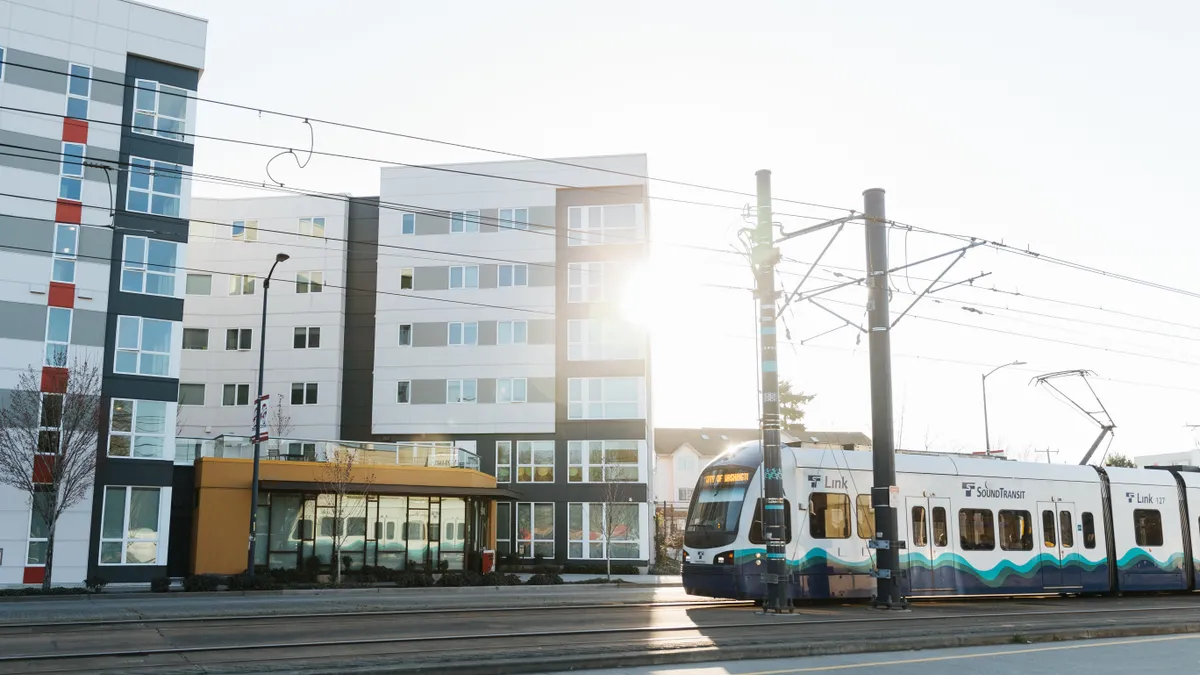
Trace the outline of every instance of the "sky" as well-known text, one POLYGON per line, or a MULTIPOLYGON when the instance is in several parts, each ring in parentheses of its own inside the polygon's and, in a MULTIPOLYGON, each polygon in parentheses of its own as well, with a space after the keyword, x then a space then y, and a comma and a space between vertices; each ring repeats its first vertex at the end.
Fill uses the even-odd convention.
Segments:
MULTIPOLYGON (((1200 241, 1200 210, 1193 208, 1200 143, 1195 121, 1200 98, 1194 71, 1200 48, 1190 28, 1200 21, 1200 6, 1183 0, 965 3, 950 0, 766 1, 453 2, 150 0, 155 5, 209 19, 208 50, 200 97, 541 157, 647 153, 651 176, 752 193, 757 169, 771 169, 777 221, 788 231, 845 213, 794 202, 861 209, 863 189, 885 188, 888 217, 935 231, 970 235, 1191 292, 1200 292, 1193 270, 1200 241)), ((1096 425, 1030 381, 1039 374, 1079 368, 1095 372, 1091 384, 1117 426, 1111 451, 1134 455, 1191 449, 1200 437, 1184 425, 1200 423, 1200 296, 1162 290, 983 247, 972 250, 944 276, 949 283, 989 273, 974 283, 924 297, 892 333, 897 442, 904 449, 976 451, 985 446, 980 376, 998 364, 1023 361, 986 379, 992 445, 1020 458, 1077 463, 1098 432, 1096 425)), ((651 182, 653 313, 653 421, 656 426, 754 426, 758 420, 755 328, 749 264, 733 251, 748 196, 651 182)), ((809 340, 843 322, 811 304, 799 304, 783 315, 780 375, 817 398, 806 409, 809 429, 871 432, 867 340, 849 327, 809 340)), ((315 125, 316 148, 416 164, 504 159, 498 155, 315 125)), ((201 103, 197 133, 306 147, 309 131, 297 121, 201 103)), ((317 157, 303 170, 276 161, 276 176, 288 186, 378 195, 378 164, 317 157)), ((262 181, 269 150, 199 140, 195 172, 262 181)), ((864 266, 864 229, 846 225, 804 288, 816 288, 864 266)), ((960 247, 949 237, 892 229, 889 246, 893 266, 960 247)), ((829 230, 784 242, 781 281, 792 289, 828 240, 829 230)), ((897 315, 953 257, 893 275, 892 314, 897 315)), ((862 319, 865 290, 852 287, 829 295, 826 306, 856 323, 862 319)), ((198 196, 239 195, 227 187, 196 183, 198 196)), ((1060 385, 1079 400, 1088 392, 1077 378, 1060 385)))

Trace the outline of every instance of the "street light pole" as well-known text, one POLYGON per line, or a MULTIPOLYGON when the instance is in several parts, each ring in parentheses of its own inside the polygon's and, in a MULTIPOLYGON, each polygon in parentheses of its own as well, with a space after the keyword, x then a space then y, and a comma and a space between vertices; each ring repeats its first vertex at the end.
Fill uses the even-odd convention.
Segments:
POLYGON ((981 377, 982 389, 983 414, 985 429, 985 449, 990 451, 990 432, 988 426, 986 383, 986 378, 1001 369, 1010 366, 1015 366, 1026 365, 1026 362, 1017 360, 1010 363, 1007 363, 996 367, 981 377))
POLYGON ((260 437, 262 422, 262 415, 258 414, 264 386, 265 338, 268 293, 270 280, 277 265, 289 259, 289 255, 285 253, 278 253, 272 266, 263 283, 263 304, 260 334, 260 354, 258 372, 258 397, 255 403, 256 409, 255 420, 253 462, 247 567, 247 575, 254 577, 256 550, 258 493, 260 461, 260 437))

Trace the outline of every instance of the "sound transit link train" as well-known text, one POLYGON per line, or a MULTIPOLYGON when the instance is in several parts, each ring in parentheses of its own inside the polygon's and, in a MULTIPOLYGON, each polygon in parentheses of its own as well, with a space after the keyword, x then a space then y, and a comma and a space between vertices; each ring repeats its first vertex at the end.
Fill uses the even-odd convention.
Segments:
MULTIPOLYGON (((891 496, 898 515, 903 592, 910 597, 922 596, 1104 593, 1122 591, 1192 591, 1200 587, 1200 472, 1040 464, 963 456, 897 453, 896 460, 898 491, 891 496)), ((871 598, 875 591, 875 552, 867 546, 875 527, 869 494, 872 483, 871 452, 785 448, 781 448, 785 497, 785 522, 791 599, 871 598)), ((684 537, 683 586, 689 594, 721 598, 761 599, 764 591, 760 576, 766 566, 766 548, 762 533, 762 450, 756 441, 739 446, 718 457, 702 473, 693 492, 684 537)))

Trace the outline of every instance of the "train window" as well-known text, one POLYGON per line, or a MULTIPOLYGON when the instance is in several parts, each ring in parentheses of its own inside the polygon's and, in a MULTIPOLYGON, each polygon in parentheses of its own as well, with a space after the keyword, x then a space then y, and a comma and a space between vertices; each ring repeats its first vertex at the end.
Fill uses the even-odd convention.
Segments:
POLYGON ((932 524, 934 545, 937 547, 946 547, 948 544, 948 532, 946 512, 945 508, 941 507, 934 507, 932 511, 932 524))
POLYGON ((1158 510, 1148 509, 1134 509, 1134 516, 1135 538, 1137 546, 1163 546, 1163 534, 1161 514, 1158 510))
POLYGON ((302 539, 306 541, 310 541, 314 539, 314 524, 312 519, 307 518, 300 521, 300 530, 302 535, 302 539))
POLYGON ((914 547, 924 547, 928 545, 928 539, 925 507, 921 506, 915 506, 912 508, 913 538, 914 547))
MULTIPOLYGON (((758 501, 754 511, 754 515, 748 535, 749 541, 752 543, 761 545, 765 544, 762 530, 764 501, 761 497, 758 501)), ((784 540, 791 543, 792 537, 791 529, 792 525, 792 519, 790 501, 785 499, 784 504, 784 540)))
POLYGON ((385 524, 386 539, 390 541, 396 539, 396 523, 391 521, 390 521, 385 524))
POLYGON ((963 550, 995 550, 995 526, 992 511, 985 509, 960 509, 959 516, 960 545, 963 550))
POLYGON ((809 507, 810 525, 810 533, 813 538, 845 539, 849 538, 851 533, 850 512, 850 501, 847 495, 840 493, 829 493, 815 492, 810 495, 809 507))
POLYGON ((1093 513, 1085 512, 1081 516, 1081 521, 1085 548, 1093 550, 1096 546, 1096 538, 1093 513))
POLYGON ((1000 544, 1001 550, 1012 551, 1031 551, 1033 547, 1033 528, 1031 515, 1028 511, 1002 510, 999 513, 1000 544))
POLYGON ((1063 548, 1072 548, 1074 544, 1073 540, 1074 530, 1072 514, 1068 511, 1059 511, 1060 529, 1060 535, 1063 548))
POLYGON ((870 495, 860 494, 856 499, 857 530, 859 538, 866 540, 873 538, 875 530, 875 513, 871 503, 870 495))
POLYGON ((1042 522, 1044 541, 1044 546, 1048 548, 1052 548, 1057 546, 1055 531, 1057 527, 1054 515, 1054 511, 1050 510, 1044 510, 1042 514, 1042 522))

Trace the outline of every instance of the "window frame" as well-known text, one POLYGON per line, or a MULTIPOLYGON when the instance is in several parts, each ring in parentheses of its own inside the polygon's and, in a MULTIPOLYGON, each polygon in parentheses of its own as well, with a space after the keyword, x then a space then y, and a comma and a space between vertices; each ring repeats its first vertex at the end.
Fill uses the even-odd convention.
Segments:
POLYGON ((202 297, 212 295, 212 282, 213 274, 187 273, 186 272, 184 294, 187 295, 193 295, 202 297), (204 293, 193 293, 188 290, 191 286, 191 281, 194 279, 198 280, 207 279, 208 292, 204 293))
POLYGON ((320 326, 300 326, 294 327, 293 336, 293 349, 320 349, 320 326), (302 344, 297 346, 297 339, 302 339, 302 344), (313 338, 315 334, 315 346, 313 338))
POLYGON ((182 164, 131 156, 128 161, 128 174, 125 209, 129 212, 176 218, 183 218, 182 209, 183 189, 186 173, 182 164), (176 179, 179 189, 178 193, 155 190, 156 180, 160 171, 165 175, 172 172, 176 174, 176 179), (160 213, 155 210, 155 197, 174 201, 175 208, 169 213, 160 213), (131 208, 132 194, 146 194, 146 210, 131 208), (139 174, 146 176, 146 187, 134 186, 134 177, 139 174))
POLYGON ((66 110, 65 118, 89 121, 92 70, 91 66, 72 62, 68 66, 67 74, 68 80, 66 110), (72 113, 72 101, 83 101, 83 112, 82 116, 72 113), (77 81, 82 82, 86 88, 86 93, 81 95, 73 92, 72 88, 77 81), (74 72, 77 67, 86 71, 86 75, 78 75, 74 72))
POLYGON ((170 413, 169 402, 117 397, 113 397, 110 402, 108 428, 108 443, 105 456, 142 460, 160 460, 173 458, 168 456, 168 440, 174 438, 174 431, 167 423, 170 413), (162 429, 159 433, 138 431, 139 409, 146 403, 162 405, 162 429), (156 456, 136 455, 138 437, 161 438, 160 453, 156 456), (122 402, 131 404, 129 416, 130 426, 128 431, 115 428, 117 416, 117 405, 122 402), (128 438, 127 454, 114 454, 112 441, 116 438, 128 438))
POLYGON ((865 540, 873 540, 876 529, 875 510, 871 502, 871 494, 857 494, 854 501, 855 513, 855 530, 859 538, 865 540), (863 511, 867 511, 867 518, 869 518, 868 531, 864 533, 863 528, 864 524, 863 511), (865 510, 863 505, 864 499, 866 506, 865 510))
MULTIPOLYGON (((750 543, 758 545, 765 545, 766 541, 762 534, 765 511, 765 499, 760 496, 755 504, 749 529, 747 533, 747 538, 750 543)), ((792 518, 792 508, 790 500, 784 498, 784 542, 789 544, 793 541, 792 518)))
MULTIPOLYGON (((45 502, 49 499, 49 493, 43 490, 39 490, 30 495, 30 516, 26 552, 25 567, 45 567, 45 560, 48 555, 49 539, 49 528, 46 516, 42 514, 47 510, 45 502), (34 526, 39 520, 42 527, 45 531, 45 536, 35 536, 34 526), (35 561, 34 548, 36 544, 42 544, 41 551, 41 562, 35 561)), ((0 50, 0 59, 2 59, 2 50, 0 50)))
POLYGON ((478 321, 458 322, 447 322, 447 346, 458 347, 467 347, 478 346, 479 328, 478 321), (458 332, 458 341, 454 341, 455 331, 456 327, 458 332), (471 336, 471 341, 467 340, 469 333, 471 336))
POLYGON ((303 217, 299 218, 298 233, 302 236, 321 238, 325 238, 326 221, 326 217, 317 217, 303 217), (306 223, 308 231, 306 233, 306 223), (319 225, 319 232, 317 231, 319 225))
POLYGON ((55 233, 52 260, 51 280, 62 283, 75 283, 78 251, 79 231, 81 226, 79 224, 55 222, 55 233), (69 246, 63 241, 65 232, 69 233, 70 241, 69 246), (59 273, 64 270, 70 270, 67 274, 59 273))
POLYGON ((479 265, 452 265, 448 267, 448 290, 458 290, 479 289, 479 265), (454 280, 454 274, 455 270, 459 270, 460 278, 459 285, 455 285, 454 280), (474 281, 473 285, 469 283, 472 271, 474 274, 474 281))
POLYGON ((1140 547, 1158 547, 1163 546, 1165 541, 1162 516, 1161 511, 1157 509, 1134 509, 1132 514, 1135 539, 1136 545, 1140 547), (1139 514, 1153 515, 1153 519, 1157 522, 1157 543, 1148 537, 1153 533, 1139 525, 1139 514))
POLYGON ((161 297, 180 297, 177 293, 179 251, 180 243, 137 235, 126 235, 123 239, 120 284, 120 292, 140 294, 161 297), (165 245, 173 249, 169 273, 152 269, 162 265, 156 265, 150 261, 152 244, 165 245), (150 276, 165 279, 164 283, 169 286, 170 293, 158 293, 150 291, 150 276), (130 242, 142 242, 143 261, 130 261, 130 242), (140 290, 127 286, 126 280, 129 273, 140 274, 140 290))
POLYGON ((47 310, 44 333, 45 337, 44 360, 43 365, 49 367, 66 368, 69 362, 74 323, 73 309, 54 306, 49 306, 47 310), (64 340, 52 339, 52 325, 56 317, 61 317, 66 315, 66 335, 64 340))
POLYGON ((60 169, 59 198, 68 201, 82 203, 82 191, 85 175, 84 163, 87 161, 86 144, 63 141, 60 147, 61 154, 60 169), (78 192, 78 196, 71 196, 78 192))
POLYGON ((134 90, 133 113, 130 126, 133 133, 143 135, 154 136, 175 141, 183 142, 187 133, 187 101, 191 98, 189 90, 164 84, 155 80, 137 78, 135 82, 134 90), (167 95, 184 97, 184 117, 180 118, 160 112, 161 102, 164 88, 170 90, 167 95), (154 109, 140 107, 139 95, 143 92, 152 92, 154 100, 154 109), (180 131, 165 131, 159 128, 159 118, 178 122, 180 131), (150 117, 154 123, 152 127, 147 127, 138 123, 138 115, 150 117))
POLYGON ((413 347, 413 324, 409 323, 410 324, 398 324, 398 346, 403 347, 413 347), (403 341, 407 334, 407 342, 403 341))
POLYGON ((1095 549, 1097 545, 1097 540, 1094 515, 1092 512, 1084 511, 1081 515, 1080 521, 1082 530, 1084 545, 1084 549, 1095 549))
POLYGON ((568 262, 567 277, 568 304, 580 304, 605 302, 605 278, 609 272, 609 262, 605 261, 568 262))
POLYGON ((238 407, 250 405, 250 383, 223 383, 222 388, 222 394, 221 407, 238 407), (226 403, 226 394, 230 387, 233 387, 233 403, 226 403), (245 394, 245 403, 239 403, 240 395, 244 388, 245 394))
POLYGON ((529 265, 524 263, 502 263, 497 266, 497 288, 508 288, 529 287, 529 265), (508 282, 505 283, 504 278, 506 270, 508 274, 508 282), (520 276, 520 282, 517 281, 520 276))
POLYGON ((622 342, 620 338, 633 333, 636 328, 627 322, 610 318, 590 317, 577 319, 568 319, 567 333, 568 361, 619 361, 644 359, 645 350, 644 341, 628 341, 622 342))
POLYGON ((102 499, 101 522, 97 560, 99 566, 112 566, 153 565, 157 566, 164 557, 161 553, 161 538, 163 527, 163 488, 159 486, 137 486, 105 485, 102 499), (132 504, 132 495, 134 490, 153 490, 158 492, 158 508, 155 516, 156 524, 154 538, 138 537, 130 537, 130 512, 132 504), (123 518, 120 538, 104 537, 104 527, 105 517, 108 513, 110 490, 123 489, 125 493, 123 500, 123 518), (153 543, 155 547, 155 556, 153 561, 132 563, 127 561, 129 547, 130 543, 153 543), (104 562, 104 544, 121 543, 121 562, 104 562))
POLYGON ((446 403, 452 405, 459 405, 474 404, 478 403, 478 380, 473 378, 446 379, 446 403), (458 400, 451 400, 451 391, 456 382, 459 389, 458 400), (470 383, 470 387, 474 392, 474 396, 470 398, 466 397, 467 383, 470 383))
POLYGON ((229 296, 251 296, 256 295, 256 276, 249 274, 232 274, 228 276, 230 280, 229 289, 229 296), (246 291, 248 286, 249 292, 246 291))
MULTIPOLYGON (((960 537, 959 550, 964 551, 994 551, 996 547, 996 522, 994 512, 990 509, 965 508, 958 511, 959 519, 959 533, 960 537), (964 516, 977 514, 987 514, 987 519, 984 523, 983 535, 991 534, 990 546, 986 546, 982 543, 974 543, 969 545, 965 538, 969 529, 964 526, 964 516)), ((974 534, 976 530, 972 527, 970 531, 974 534)))
POLYGON ((647 446, 645 440, 631 439, 587 439, 585 440, 568 440, 567 445, 567 484, 602 484, 606 483, 641 484, 647 482, 643 467, 646 462, 647 446), (609 450, 629 450, 615 444, 633 444, 637 459, 634 463, 609 461, 609 450), (631 466, 636 470, 633 480, 617 480, 613 478, 617 471, 629 469, 631 466), (592 453, 596 450, 600 451, 600 463, 594 463, 592 453), (601 480, 594 480, 594 471, 598 469, 601 480), (600 444, 597 449, 594 444, 600 444))
POLYGON ((403 212, 400 214, 401 222, 401 227, 400 234, 406 236, 411 235, 415 235, 416 218, 416 214, 412 212, 403 212), (411 221, 411 227, 408 225, 411 221))
POLYGON ((999 547, 1003 551, 1011 551, 1026 552, 1033 551, 1034 543, 1034 523, 1031 512, 1025 509, 999 509, 997 516, 997 526, 999 547), (1015 516, 1018 524, 1024 517, 1027 534, 1019 539, 1016 546, 1009 546, 1004 536, 1005 531, 1006 515, 1010 518, 1015 516))
POLYGON ((290 392, 290 404, 296 406, 306 406, 319 405, 319 382, 292 382, 290 392), (297 400, 297 387, 299 387, 300 398, 299 403, 297 400))
POLYGON ((400 290, 415 290, 415 268, 411 267, 404 267, 400 269, 400 290))
POLYGON ((174 338, 174 329, 177 322, 140 316, 118 315, 117 330, 113 369, 114 373, 147 377, 172 378, 171 372, 173 363, 171 350, 174 338), (148 322, 165 324, 169 330, 167 352, 150 351, 143 349, 145 327, 148 322), (125 348, 121 347, 121 327, 124 319, 136 320, 138 324, 136 349, 125 348), (167 366, 164 374, 146 373, 141 372, 142 355, 165 356, 167 366), (135 372, 131 372, 118 369, 117 364, 122 353, 132 353, 136 354, 138 366, 135 372))
POLYGON ((479 210, 465 210, 463 211, 453 211, 449 212, 449 232, 452 234, 470 234, 479 233, 481 221, 479 210), (460 224, 460 228, 456 230, 455 227, 456 222, 460 224))
POLYGON ((516 470, 515 483, 540 483, 551 484, 555 483, 556 463, 556 440, 517 440, 516 445, 516 470), (539 460, 539 452, 544 459, 546 451, 550 458, 549 462, 539 460), (527 451, 528 461, 523 461, 522 454, 523 449, 527 451), (549 472, 542 471, 539 476, 539 469, 544 470, 548 468, 549 472), (523 478, 522 469, 527 471, 523 478))
POLYGON ((300 271, 296 272, 295 291, 296 294, 313 294, 323 292, 324 285, 323 274, 323 270, 312 270, 308 271, 300 271))
POLYGON ((497 322, 497 346, 504 346, 528 344, 528 320, 502 320, 497 322), (522 340, 517 340, 518 326, 520 326, 522 340))
POLYGON ((853 535, 854 516, 852 512, 852 501, 847 493, 822 491, 813 491, 809 493, 808 504, 809 536, 815 539, 843 540, 848 539, 853 535), (824 503, 822 507, 822 514, 830 509, 830 497, 844 499, 844 536, 829 536, 828 527, 829 523, 824 514, 819 520, 814 500, 818 496, 824 496, 824 503), (823 536, 819 536, 813 529, 818 526, 818 520, 822 529, 823 536))
POLYGON ((635 376, 616 376, 614 377, 592 377, 568 378, 568 420, 604 420, 645 419, 645 379, 635 376), (608 400, 607 389, 618 380, 632 380, 635 387, 635 397, 632 401, 626 400, 608 400), (632 403, 634 407, 634 414, 627 416, 611 416, 608 412, 609 406, 626 406, 632 403), (600 381, 600 396, 598 400, 593 400, 590 395, 593 381, 600 381), (591 414, 594 405, 600 405, 600 415, 596 416, 591 414), (574 389, 576 381, 579 397, 575 398, 574 389))
POLYGON ((572 206, 567 208, 567 238, 568 246, 588 246, 627 243, 641 243, 637 236, 641 223, 639 208, 642 204, 632 202, 621 204, 603 204, 572 206), (633 223, 628 226, 609 226, 607 214, 611 209, 626 207, 633 209, 633 223), (592 223, 593 216, 599 214, 599 224, 592 223), (620 232, 629 232, 628 236, 621 236, 620 232))
POLYGON ((568 502, 567 507, 568 516, 567 539, 568 547, 567 558, 571 560, 646 560, 643 544, 645 529, 645 504, 641 502, 585 502, 568 502), (609 534, 609 513, 612 506, 634 509, 637 532, 637 539, 616 539, 609 534), (637 552, 635 556, 610 556, 610 544, 615 546, 634 544, 637 552), (581 537, 576 538, 571 527, 571 515, 577 506, 582 526, 580 531, 581 537), (596 533, 591 532, 592 520, 592 509, 597 506, 601 507, 600 532, 596 533), (592 556, 592 546, 600 546, 600 556, 592 556), (580 555, 572 554, 573 545, 579 545, 580 555))
POLYGON ((516 502, 516 530, 513 540, 516 544, 516 553, 523 559, 536 559, 539 554, 538 544, 543 544, 544 547, 548 546, 548 554, 543 547, 540 554, 543 559, 553 559, 555 555, 555 502, 516 502), (523 537, 520 527, 522 510, 528 511, 530 525, 528 534, 528 538, 523 537), (549 525, 547 529, 545 523, 540 523, 537 517, 538 511, 538 506, 549 507, 549 525), (549 538, 538 538, 539 525, 550 532, 549 538), (523 543, 528 545, 528 551, 522 548, 523 543))
POLYGON ((497 441, 495 445, 495 477, 497 483, 512 483, 513 461, 513 456, 512 441, 504 440, 506 441, 497 441))
POLYGON ((224 351, 249 351, 253 349, 253 328, 226 328, 226 334, 225 347, 224 351), (236 348, 230 349, 229 345, 231 333, 234 333, 236 341, 236 348), (248 336, 246 341, 247 346, 242 347, 244 336, 248 336))
POLYGON ((397 380, 397 395, 396 400, 397 404, 406 405, 410 405, 412 402, 412 380, 397 380), (401 401, 401 395, 402 391, 404 395, 401 401))
POLYGON ((206 383, 187 383, 181 382, 179 386, 179 394, 177 397, 177 404, 183 406, 202 406, 206 405, 207 388, 206 383), (183 386, 191 387, 199 387, 201 396, 200 395, 201 403, 183 403, 183 386))
POLYGON ((528 378, 496 378, 496 404, 522 404, 528 402, 528 378), (507 395, 502 397, 502 383, 507 383, 507 395), (518 398, 518 389, 520 390, 518 398))
POLYGON ((499 229, 522 230, 529 230, 530 228, 528 207, 513 207, 511 208, 503 208, 498 210, 497 225, 499 229), (519 214, 523 218, 518 218, 519 214))
POLYGON ((182 330, 183 341, 182 344, 182 349, 188 351, 209 351, 209 328, 190 328, 185 326, 182 330), (194 336, 197 334, 203 334, 203 347, 188 347, 188 336, 190 331, 194 336))
POLYGON ((258 219, 231 220, 231 238, 236 241, 251 242, 257 242, 259 239, 258 219))

